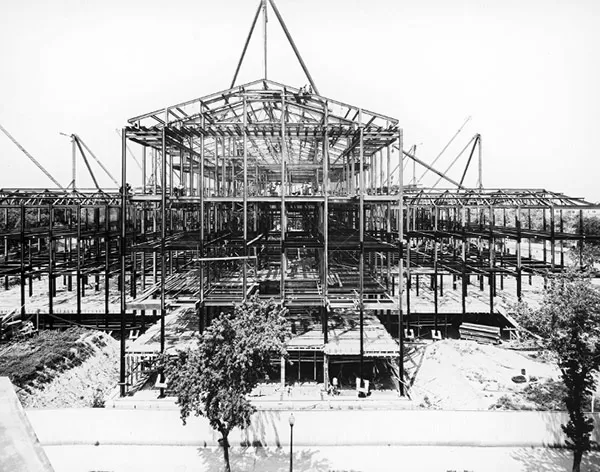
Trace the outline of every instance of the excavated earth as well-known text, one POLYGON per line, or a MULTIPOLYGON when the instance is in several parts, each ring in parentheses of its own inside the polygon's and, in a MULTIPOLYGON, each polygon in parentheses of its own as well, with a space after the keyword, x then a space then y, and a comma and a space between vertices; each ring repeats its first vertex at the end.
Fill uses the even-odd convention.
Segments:
POLYGON ((7 375, 14 384, 19 398, 25 408, 61 408, 84 407, 102 407, 108 395, 114 390, 118 376, 118 341, 100 331, 75 328, 62 332, 41 332, 28 339, 13 342, 0 348, 0 375, 7 375))

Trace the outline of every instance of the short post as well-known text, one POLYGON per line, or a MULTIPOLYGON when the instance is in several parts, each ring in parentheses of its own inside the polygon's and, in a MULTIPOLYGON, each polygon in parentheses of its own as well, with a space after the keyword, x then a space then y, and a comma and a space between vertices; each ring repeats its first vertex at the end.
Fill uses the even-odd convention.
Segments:
POLYGON ((295 419, 293 413, 291 413, 289 418, 290 432, 290 469, 289 467, 290 472, 293 472, 293 428, 295 423, 295 419))

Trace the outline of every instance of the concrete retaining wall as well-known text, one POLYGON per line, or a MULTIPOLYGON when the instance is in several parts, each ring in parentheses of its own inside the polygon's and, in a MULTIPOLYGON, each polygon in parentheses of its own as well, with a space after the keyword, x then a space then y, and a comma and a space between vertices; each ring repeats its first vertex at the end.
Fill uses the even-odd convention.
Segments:
POLYGON ((53 470, 29 422, 17 397, 12 384, 7 377, 0 377, 0 471, 23 472, 52 472, 53 470))
MULTIPOLYGON (((560 424, 567 421, 567 414, 558 412, 447 411, 347 411, 327 411, 295 412, 294 444, 300 446, 387 445, 491 446, 534 447, 542 446, 561 447, 566 443, 560 424)), ((88 445, 98 443, 108 445, 164 445, 215 446, 219 437, 210 427, 204 418, 190 418, 184 427, 176 410, 66 409, 62 410, 28 410, 27 414, 42 445, 88 445)), ((245 431, 234 430, 229 439, 232 446, 246 445, 281 446, 289 444, 289 411, 261 411, 254 415, 252 425, 245 431)), ((600 414, 594 414, 595 425, 594 440, 600 442, 600 414)))

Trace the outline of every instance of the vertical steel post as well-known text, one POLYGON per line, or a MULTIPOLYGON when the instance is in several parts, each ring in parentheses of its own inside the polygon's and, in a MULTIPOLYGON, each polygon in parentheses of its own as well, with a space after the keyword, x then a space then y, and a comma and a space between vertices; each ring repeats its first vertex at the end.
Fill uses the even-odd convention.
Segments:
MULTIPOLYGON (((412 172, 413 176, 412 183, 416 188, 416 182, 417 184, 416 177, 416 161, 414 160, 412 160, 413 167, 412 172)), ((415 155, 416 157, 417 149, 417 145, 414 146, 414 151, 413 155, 415 155)))
MULTIPOLYGON (((157 192, 158 174, 158 164, 157 151, 154 147, 151 150, 152 157, 153 173, 153 185, 152 192, 155 196, 157 192)), ((156 229, 153 230, 156 231, 156 229)))
POLYGON ((481 135, 479 134, 477 135, 478 139, 478 186, 480 189, 483 188, 482 179, 482 142, 481 135))
POLYGON ((25 241, 25 209, 24 202, 25 201, 21 200, 20 207, 20 252, 20 312, 23 317, 26 313, 25 306, 25 241))
POLYGON ((81 206, 79 203, 76 208, 77 214, 77 250, 76 283, 77 310, 78 322, 81 322, 81 269, 82 257, 83 255, 81 251, 82 242, 81 237, 81 206))
POLYGON ((563 211, 561 208, 559 211, 559 216, 560 220, 559 225, 559 230, 561 234, 560 240, 559 244, 560 250, 560 262, 561 270, 564 270, 564 237, 561 233, 564 233, 564 226, 563 211))
POLYGON ((53 252, 54 240, 53 230, 54 222, 54 209, 52 204, 49 204, 48 208, 49 214, 49 221, 48 244, 49 268, 49 293, 48 291, 49 299, 50 328, 52 328, 54 324, 53 309, 54 285, 54 250, 53 252))
POLYGON ((126 188, 126 147, 127 133, 124 127, 121 132, 122 148, 122 167, 121 190, 121 211, 120 218, 121 226, 120 230, 121 235, 120 242, 120 272, 121 276, 120 293, 120 309, 121 313, 120 320, 120 394, 123 398, 126 392, 126 380, 125 351, 126 347, 125 332, 126 297, 125 286, 125 275, 126 231, 126 224, 127 218, 126 205, 127 201, 126 188))
MULTIPOLYGON (((247 99, 245 95, 243 98, 243 174, 243 242, 244 246, 243 255, 248 256, 248 221, 247 217, 248 207, 248 171, 247 164, 248 166, 247 157, 247 99)), ((243 275, 243 298, 245 301, 247 294, 247 259, 242 259, 243 275)))
MULTIPOLYGON (((200 137, 200 183, 199 187, 200 203, 200 242, 199 249, 200 259, 204 258, 205 218, 205 173, 204 150, 204 133, 202 133, 200 137)), ((201 312, 199 314, 199 327, 204 330, 206 323, 205 317, 204 296, 204 263, 201 259, 199 270, 199 283, 200 287, 199 298, 201 312)), ((205 117, 203 113, 201 120, 202 129, 204 129, 205 123, 205 117)))
MULTIPOLYGON (((133 249, 136 244, 137 224, 137 214, 136 207, 132 205, 131 210, 131 215, 128 211, 125 215, 126 222, 130 219, 132 228, 131 247, 132 247, 130 257, 131 262, 130 287, 130 294, 132 299, 135 299, 137 295, 137 252, 133 249)), ((133 313, 136 314, 135 310, 133 313)))
POLYGON ((550 206, 550 247, 551 267, 553 271, 555 269, 556 261, 555 235, 555 211, 554 206, 550 206))
POLYGON ((522 282, 521 277, 522 271, 521 248, 521 209, 519 205, 516 210, 515 218, 516 232, 516 250, 517 264, 516 287, 517 297, 520 302, 522 295, 522 282))
POLYGON ((406 293, 406 303, 407 307, 406 314, 407 321, 406 324, 406 328, 410 330, 411 310, 411 304, 410 293, 412 281, 411 280, 411 274, 410 270, 411 264, 410 258, 411 256, 410 233, 409 235, 410 227, 410 219, 411 211, 410 206, 407 206, 406 212, 407 216, 406 219, 407 223, 406 242, 406 274, 407 278, 406 293))
MULTIPOLYGON (((437 232, 437 226, 435 229, 434 241, 434 253, 433 268, 434 272, 432 288, 433 288, 434 300, 434 330, 437 331, 438 329, 439 299, 438 294, 438 277, 439 273, 438 268, 438 264, 439 248, 437 232)), ((436 220, 436 227, 437 225, 437 218, 436 220)))
POLYGON ((281 256, 280 263, 280 268, 281 272, 280 277, 280 295, 282 303, 285 301, 285 281, 286 263, 285 244, 286 228, 287 224, 285 211, 286 175, 286 163, 287 159, 286 138, 285 140, 286 130, 285 122, 286 114, 286 94, 282 92, 281 115, 281 188, 280 211, 281 240, 280 245, 281 256))
POLYGON ((403 171, 403 131, 401 127, 398 131, 399 151, 399 172, 398 183, 399 187, 398 202, 399 209, 398 226, 398 233, 399 241, 398 245, 399 255, 399 264, 398 273, 399 277, 398 284, 398 316, 399 356, 399 381, 400 395, 405 396, 404 375, 404 344, 403 319, 403 310, 402 303, 404 282, 403 281, 403 264, 404 242, 404 219, 403 198, 404 194, 403 171))
MULTIPOLYGON (((391 165, 391 146, 387 146, 386 149, 386 184, 387 190, 386 194, 389 195, 391 194, 391 183, 390 181, 391 177, 390 173, 391 165)), ((388 122, 386 120, 386 127, 388 126, 388 122)), ((402 150, 400 150, 400 155, 402 156, 402 150)), ((402 161, 402 157, 401 158, 402 161)))
POLYGON ((267 62, 267 25, 268 21, 267 14, 267 0, 262 0, 263 6, 263 32, 264 66, 264 79, 267 80, 267 69, 268 71, 267 62))
MULTIPOLYGON (((174 195, 174 187, 175 189, 174 181, 174 177, 173 154, 169 152, 169 195, 172 196, 174 195)), ((168 111, 164 122, 168 123, 168 111)), ((172 211, 170 211, 168 216, 172 217, 172 211)), ((166 167, 167 164, 166 159, 163 163, 166 167)), ((172 225, 169 229, 172 231, 172 225)))
POLYGON ((110 309, 109 305, 109 301, 110 277, 110 220, 111 210, 110 205, 105 205, 105 245, 104 243, 105 250, 105 291, 104 295, 105 313, 105 327, 108 328, 109 311, 110 309))
MULTIPOLYGON (((328 341, 328 282, 329 260, 328 256, 329 246, 329 232, 328 228, 329 206, 329 131, 328 127, 329 123, 329 110, 327 101, 324 106, 324 123, 323 152, 323 196, 324 200, 323 207, 323 236, 324 240, 323 259, 323 276, 322 280, 323 292, 323 315, 322 326, 324 338, 324 346, 328 341)), ((324 377, 325 390, 328 386, 328 379, 324 377)))
MULTIPOLYGON (((585 238, 584 229, 584 224, 583 211, 579 209, 579 239, 578 243, 579 251, 579 269, 583 272, 584 264, 583 256, 584 254, 584 236, 585 238)), ((544 243, 545 245, 545 240, 544 243)))
MULTIPOLYGON (((165 289, 166 269, 165 250, 166 228, 166 191, 167 169, 167 161, 166 156, 167 152, 166 139, 166 126, 168 126, 168 111, 165 109, 165 124, 162 129, 161 157, 162 163, 161 207, 161 226, 160 249, 160 261, 161 265, 160 286, 160 351, 162 355, 165 350, 165 322, 166 310, 165 289)), ((161 369, 160 376, 160 382, 164 385, 164 370, 161 369)), ((164 396, 164 388, 160 388, 160 397, 164 396)))
POLYGON ((143 189, 142 193, 145 194, 146 192, 146 183, 147 167, 147 163, 146 146, 142 146, 142 189, 143 189))
POLYGON ((364 144, 363 140, 364 136, 362 109, 359 109, 359 188, 359 246, 360 250, 359 261, 359 319, 360 341, 360 353, 359 368, 361 387, 364 381, 364 368, 363 364, 364 352, 364 261, 364 192, 365 188, 364 163, 364 144))
POLYGON ((489 267, 490 271, 489 276, 489 295, 490 311, 490 315, 494 315, 494 306, 495 284, 495 251, 494 226, 494 212, 491 204, 490 203, 489 212, 489 267))
POLYGON ((76 146, 75 135, 71 135, 72 153, 72 189, 76 191, 76 146))

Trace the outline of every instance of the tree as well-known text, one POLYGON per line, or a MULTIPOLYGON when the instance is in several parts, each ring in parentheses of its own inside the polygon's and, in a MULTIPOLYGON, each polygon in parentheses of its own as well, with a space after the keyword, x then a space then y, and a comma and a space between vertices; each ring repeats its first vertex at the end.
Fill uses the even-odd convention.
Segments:
POLYGON ((595 267, 600 261, 600 240, 597 239, 600 237, 600 218, 593 216, 585 216, 575 224, 575 231, 579 234, 585 235, 586 239, 579 242, 578 248, 573 248, 573 259, 578 261, 587 271, 594 271, 595 267))
POLYGON ((596 216, 588 216, 586 215, 579 221, 575 224, 575 228, 576 232, 580 232, 586 235, 596 236, 600 235, 600 218, 596 216))
POLYGON ((197 346, 182 352, 174 358, 163 360, 169 384, 176 394, 182 420, 184 424, 191 413, 208 418, 211 427, 221 434, 220 442, 223 447, 225 470, 230 472, 228 435, 235 427, 246 428, 255 409, 246 397, 269 370, 272 355, 286 356, 285 343, 288 331, 284 315, 287 310, 272 300, 262 301, 255 296, 235 307, 233 313, 223 313, 198 337, 197 346))
POLYGON ((574 452, 573 472, 579 472, 582 457, 591 447, 591 433, 593 429, 593 420, 584 413, 584 407, 596 386, 594 375, 600 368, 600 292, 592 285, 590 280, 585 274, 569 271, 552 280, 544 298, 541 308, 535 318, 539 332, 547 339, 548 347, 556 353, 563 380, 567 390, 565 401, 569 416, 569 422, 561 427, 567 437, 567 444, 574 452))

